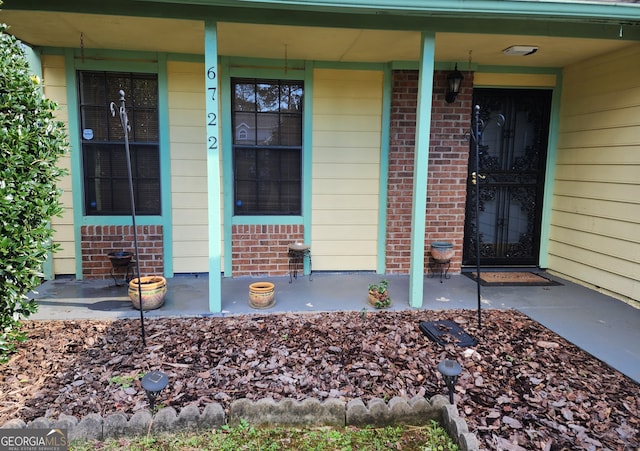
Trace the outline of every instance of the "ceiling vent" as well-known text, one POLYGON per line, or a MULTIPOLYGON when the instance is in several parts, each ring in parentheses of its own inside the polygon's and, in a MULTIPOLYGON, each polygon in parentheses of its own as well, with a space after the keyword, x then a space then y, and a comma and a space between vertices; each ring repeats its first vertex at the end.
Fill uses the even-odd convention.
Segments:
POLYGON ((530 55, 538 51, 538 47, 534 46, 515 45, 507 48, 503 50, 504 55, 519 56, 525 56, 530 55))

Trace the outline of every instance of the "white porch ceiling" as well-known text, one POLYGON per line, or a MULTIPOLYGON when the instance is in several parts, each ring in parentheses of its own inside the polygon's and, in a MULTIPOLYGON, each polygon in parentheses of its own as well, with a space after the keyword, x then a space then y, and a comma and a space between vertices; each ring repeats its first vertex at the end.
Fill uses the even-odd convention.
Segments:
MULTIPOLYGON (((10 32, 29 45, 80 48, 82 39, 85 49, 114 49, 194 54, 204 54, 204 25, 202 21, 121 16, 109 16, 69 13, 22 11, 0 11, 0 20, 10 25, 10 32)), ((418 61, 420 53, 420 33, 411 31, 392 31, 319 27, 313 28, 289 26, 231 23, 218 23, 218 50, 221 55, 282 59, 286 55, 291 60, 302 59, 326 61, 362 62, 418 61)), ((473 64, 540 67, 560 67, 633 44, 612 36, 611 40, 517 35, 449 33, 436 33, 436 61, 466 63, 471 55, 473 64), (525 57, 503 55, 501 50, 512 45, 531 45, 539 47, 538 53, 525 57)))

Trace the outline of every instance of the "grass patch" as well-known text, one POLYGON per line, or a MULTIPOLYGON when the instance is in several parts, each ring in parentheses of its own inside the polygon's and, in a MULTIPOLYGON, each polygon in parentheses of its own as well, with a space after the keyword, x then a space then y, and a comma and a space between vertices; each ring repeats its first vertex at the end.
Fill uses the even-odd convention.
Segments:
POLYGON ((109 381, 110 383, 118 386, 124 389, 131 387, 135 381, 141 379, 143 375, 142 372, 134 375, 117 375, 110 378, 109 381))
POLYGON ((214 449, 220 451, 271 451, 286 449, 323 451, 336 450, 412 450, 435 451, 458 451, 458 447, 437 422, 432 420, 428 426, 390 426, 382 428, 367 427, 363 428, 348 427, 344 428, 332 428, 328 427, 308 428, 254 427, 244 422, 234 428, 226 426, 210 432, 192 433, 185 433, 113 440, 71 443, 70 450, 77 451, 94 450, 119 451, 123 449, 134 450, 187 450, 214 449))

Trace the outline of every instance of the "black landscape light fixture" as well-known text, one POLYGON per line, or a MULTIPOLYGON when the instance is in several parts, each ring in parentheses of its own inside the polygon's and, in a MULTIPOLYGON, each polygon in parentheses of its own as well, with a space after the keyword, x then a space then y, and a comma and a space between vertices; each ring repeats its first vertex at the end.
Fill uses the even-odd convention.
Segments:
POLYGON ((459 363, 453 360, 446 359, 441 361, 440 361, 437 367, 438 371, 442 374, 448 389, 450 405, 454 403, 454 387, 456 383, 458 377, 461 372, 461 367, 459 363))
POLYGON ((446 95, 445 99, 447 103, 453 103, 455 100, 460 90, 461 85, 464 78, 463 74, 457 69, 457 65, 456 63, 454 71, 450 73, 447 77, 448 87, 448 91, 446 95))
POLYGON ((148 398, 151 410, 153 410, 155 406, 155 401, 158 395, 168 384, 168 376, 164 373, 160 371, 151 371, 143 376, 141 382, 142 386, 145 391, 148 398))

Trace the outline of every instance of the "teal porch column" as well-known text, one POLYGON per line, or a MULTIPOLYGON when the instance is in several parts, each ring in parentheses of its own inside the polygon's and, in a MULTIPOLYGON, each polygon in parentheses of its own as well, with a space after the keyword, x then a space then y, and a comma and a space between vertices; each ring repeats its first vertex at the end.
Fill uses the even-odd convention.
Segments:
POLYGON ((209 247, 208 251, 209 263, 209 308, 211 312, 221 312, 222 308, 221 301, 221 220, 220 216, 221 208, 219 124, 218 114, 219 110, 219 90, 218 81, 219 77, 217 39, 217 24, 213 21, 205 20, 205 75, 206 123, 206 129, 208 197, 208 233, 209 247))
POLYGON ((423 32, 422 36, 419 75, 416 132, 416 138, 413 193, 413 201, 411 227, 411 252, 409 288, 409 302, 412 307, 419 308, 423 306, 423 297, 424 265, 425 259, 424 252, 425 242, 427 185, 428 177, 428 159, 429 153, 431 117, 435 48, 435 32, 423 32))

